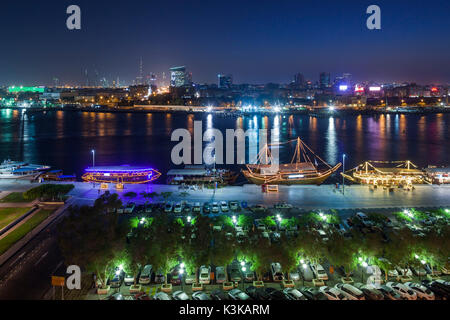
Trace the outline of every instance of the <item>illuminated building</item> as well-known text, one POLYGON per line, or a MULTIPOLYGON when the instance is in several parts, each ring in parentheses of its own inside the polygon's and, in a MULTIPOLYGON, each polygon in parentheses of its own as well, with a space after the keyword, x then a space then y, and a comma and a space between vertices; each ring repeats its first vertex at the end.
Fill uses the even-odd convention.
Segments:
POLYGON ((319 79, 320 87, 323 88, 329 88, 331 86, 330 73, 323 72, 321 73, 320 74, 320 81, 319 79))
POLYGON ((149 183, 159 178, 162 175, 158 171, 152 168, 144 167, 120 166, 114 166, 110 167, 99 167, 89 168, 85 170, 85 173, 82 177, 83 181, 87 182, 104 183, 129 184, 142 184, 149 183))
POLYGON ((226 74, 228 75, 223 74, 219 74, 218 77, 218 88, 223 89, 231 89, 233 82, 233 78, 231 74, 226 74))
POLYGON ((191 84, 192 80, 192 75, 188 73, 187 74, 186 67, 182 66, 180 67, 175 67, 170 69, 171 78, 170 82, 170 86, 178 88, 179 87, 189 86, 191 84))

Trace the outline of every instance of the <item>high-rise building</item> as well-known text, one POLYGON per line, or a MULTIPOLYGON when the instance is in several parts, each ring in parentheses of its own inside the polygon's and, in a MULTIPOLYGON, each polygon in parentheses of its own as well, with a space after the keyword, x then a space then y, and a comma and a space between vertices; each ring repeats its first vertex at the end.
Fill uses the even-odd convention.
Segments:
POLYGON ((297 73, 294 77, 294 83, 295 87, 299 88, 303 88, 305 85, 305 78, 303 74, 301 73, 297 73))
POLYGON ((231 74, 219 74, 218 77, 218 87, 221 89, 231 89, 233 82, 233 78, 231 74))
POLYGON ((331 85, 331 80, 330 73, 322 72, 321 74, 320 72, 320 77, 319 84, 321 88, 329 88, 331 85))
POLYGON ((188 86, 191 84, 192 80, 192 74, 186 72, 186 67, 182 66, 180 67, 175 67, 170 69, 170 76, 171 74, 170 82, 170 86, 173 87, 181 87, 188 86))

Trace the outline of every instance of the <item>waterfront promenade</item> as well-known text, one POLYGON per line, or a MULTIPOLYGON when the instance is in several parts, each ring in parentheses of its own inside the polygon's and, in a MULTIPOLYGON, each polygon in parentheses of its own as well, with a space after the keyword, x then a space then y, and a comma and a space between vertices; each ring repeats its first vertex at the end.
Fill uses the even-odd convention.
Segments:
MULTIPOLYGON (((341 210, 348 209, 367 209, 428 207, 450 207, 450 185, 416 185, 414 191, 405 191, 397 188, 393 193, 382 189, 372 191, 366 186, 358 185, 346 186, 344 196, 341 190, 337 190, 334 185, 310 186, 280 186, 278 193, 265 194, 261 192, 261 188, 255 185, 233 186, 215 190, 206 189, 202 190, 190 191, 183 195, 183 191, 176 186, 150 184, 148 185, 126 185, 124 190, 120 191, 114 190, 114 185, 110 185, 110 192, 116 192, 123 197, 128 192, 134 192, 138 194, 137 198, 128 200, 138 203, 142 203, 146 201, 140 194, 143 192, 152 193, 172 192, 172 196, 168 200, 174 202, 180 201, 197 202, 228 201, 244 201, 251 205, 259 204, 271 206, 279 202, 286 202, 302 209, 337 209, 341 210)), ((74 199, 74 203, 81 205, 91 205, 100 194, 98 183, 94 188, 93 184, 77 182, 74 189, 70 194, 74 199)), ((16 182, 10 181, 0 181, 0 191, 24 191, 36 185, 25 181, 16 182)), ((163 202, 162 197, 152 200, 158 202, 163 202)))

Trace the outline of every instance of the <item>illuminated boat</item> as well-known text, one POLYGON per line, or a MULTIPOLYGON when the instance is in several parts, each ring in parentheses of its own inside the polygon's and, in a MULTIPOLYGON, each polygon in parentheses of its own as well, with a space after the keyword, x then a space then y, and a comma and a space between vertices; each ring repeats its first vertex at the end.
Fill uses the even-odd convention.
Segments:
POLYGON ((31 164, 24 162, 13 161, 9 160, 5 160, 4 162, 0 164, 0 179, 18 179, 35 178, 39 176, 43 171, 50 169, 49 166, 31 164))
POLYGON ((246 165, 247 169, 242 171, 243 175, 252 183, 259 185, 320 185, 341 167, 341 162, 333 167, 327 163, 318 156, 299 138, 296 140, 290 141, 286 143, 297 142, 297 147, 291 163, 287 164, 272 165, 274 162, 270 150, 270 145, 266 145, 258 156, 257 164, 251 165, 246 165), (260 164, 264 158, 264 164, 260 164))
POLYGON ((346 172, 341 174, 348 180, 356 183, 368 185, 393 186, 391 185, 399 186, 403 185, 422 184, 426 183, 426 174, 410 161, 366 161, 366 162, 346 172))
POLYGON ((92 182, 105 184, 109 183, 120 184, 144 184, 152 182, 159 178, 162 174, 156 170, 152 168, 144 167, 135 167, 126 165, 124 166, 98 167, 89 168, 85 170, 85 173, 82 177, 83 181, 88 182, 92 182))

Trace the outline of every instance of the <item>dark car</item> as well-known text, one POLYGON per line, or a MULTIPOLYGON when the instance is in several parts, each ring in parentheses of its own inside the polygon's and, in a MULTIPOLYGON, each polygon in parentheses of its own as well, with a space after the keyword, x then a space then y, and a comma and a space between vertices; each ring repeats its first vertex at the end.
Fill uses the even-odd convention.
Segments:
POLYGON ((308 300, 323 301, 328 300, 328 299, 325 294, 314 288, 302 288, 304 289, 300 289, 300 291, 308 300))
POLYGON ((450 293, 448 287, 439 283, 435 281, 423 280, 422 283, 423 286, 432 291, 435 295, 441 299, 446 300, 450 297, 450 293))
POLYGON ((205 214, 209 214, 211 210, 209 203, 205 203, 203 207, 203 213, 205 214))
POLYGON ((220 290, 214 290, 211 294, 212 301, 213 300, 220 301, 224 301, 229 300, 229 296, 227 294, 220 290))
POLYGON ((171 284, 176 286, 181 285, 181 275, 179 273, 179 269, 177 266, 170 274, 170 282, 171 284))
POLYGON ((262 288, 257 288, 253 286, 251 286, 246 289, 247 296, 248 294, 253 300, 262 301, 266 301, 271 299, 271 296, 262 288))
POLYGON ((111 288, 120 288, 122 285, 124 278, 125 275, 123 271, 120 271, 120 273, 116 273, 113 278, 114 279, 111 279, 109 284, 111 288))
POLYGON ((281 291, 273 288, 267 288, 266 287, 265 292, 270 296, 271 300, 281 301, 284 300, 288 300, 288 299, 285 294, 281 291))

